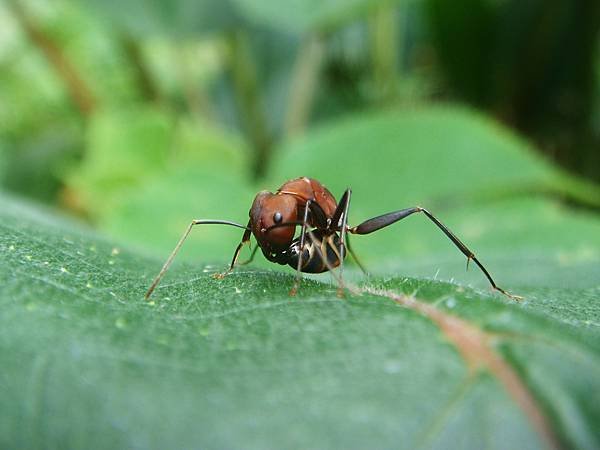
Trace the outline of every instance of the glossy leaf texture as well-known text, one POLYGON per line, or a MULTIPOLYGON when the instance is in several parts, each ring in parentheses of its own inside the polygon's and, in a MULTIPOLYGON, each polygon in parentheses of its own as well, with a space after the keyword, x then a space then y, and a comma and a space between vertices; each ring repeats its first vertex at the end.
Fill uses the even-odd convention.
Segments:
MULTIPOLYGON (((485 290, 474 290, 458 284, 398 277, 364 279, 363 293, 340 299, 327 279, 305 281, 297 298, 287 296, 293 277, 280 272, 243 269, 219 282, 210 277, 215 267, 185 265, 174 268, 149 303, 141 298, 160 263, 39 208, 2 195, 0 206, 0 352, 3 361, 0 376, 0 446, 24 448, 325 448, 385 448, 597 448, 600 444, 598 425, 600 418, 600 288, 597 277, 586 287, 557 287, 556 273, 518 291, 527 298, 520 304, 485 290)), ((579 219, 588 226, 597 226, 597 219, 579 219)))

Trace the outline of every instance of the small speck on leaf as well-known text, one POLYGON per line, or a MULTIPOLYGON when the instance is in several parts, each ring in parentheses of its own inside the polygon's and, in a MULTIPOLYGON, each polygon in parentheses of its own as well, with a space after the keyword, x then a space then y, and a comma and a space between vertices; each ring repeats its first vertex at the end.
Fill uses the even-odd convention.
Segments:
POLYGON ((400 372, 402 365, 402 363, 398 360, 386 360, 384 364, 384 371, 389 374, 395 374, 400 372))

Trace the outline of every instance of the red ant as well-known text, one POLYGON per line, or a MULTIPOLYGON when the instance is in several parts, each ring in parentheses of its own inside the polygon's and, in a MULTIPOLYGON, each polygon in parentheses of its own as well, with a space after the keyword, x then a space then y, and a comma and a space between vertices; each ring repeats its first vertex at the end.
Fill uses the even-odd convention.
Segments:
POLYGON ((222 278, 234 269, 243 246, 250 243, 252 233, 258 244, 248 262, 252 260, 258 246, 269 261, 283 265, 289 265, 298 271, 290 295, 296 294, 301 278, 301 272, 312 273, 323 273, 339 266, 340 272, 337 278, 341 282, 341 270, 347 249, 363 270, 350 247, 347 234, 368 234, 379 230, 417 212, 423 212, 455 245, 467 258, 467 264, 471 259, 480 268, 494 289, 513 299, 520 299, 497 286, 489 273, 475 256, 451 231, 426 209, 419 207, 414 207, 392 212, 367 220, 356 226, 350 228, 347 223, 351 194, 351 189, 346 190, 338 203, 328 189, 315 179, 304 177, 285 182, 275 193, 261 191, 256 195, 249 213, 250 219, 247 226, 224 220, 193 220, 183 235, 145 295, 146 300, 150 296, 166 271, 194 225, 215 224, 231 225, 245 230, 241 241, 235 251, 229 268, 225 273, 217 274, 215 278, 222 278), (296 226, 301 226, 300 236, 294 239, 296 226))

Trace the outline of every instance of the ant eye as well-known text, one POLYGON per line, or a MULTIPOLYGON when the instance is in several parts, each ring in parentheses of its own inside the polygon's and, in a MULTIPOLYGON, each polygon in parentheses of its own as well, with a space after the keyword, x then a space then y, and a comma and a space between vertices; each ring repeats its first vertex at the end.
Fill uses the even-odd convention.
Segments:
POLYGON ((281 213, 280 212, 276 212, 273 217, 274 222, 276 223, 280 223, 282 221, 283 217, 281 213))

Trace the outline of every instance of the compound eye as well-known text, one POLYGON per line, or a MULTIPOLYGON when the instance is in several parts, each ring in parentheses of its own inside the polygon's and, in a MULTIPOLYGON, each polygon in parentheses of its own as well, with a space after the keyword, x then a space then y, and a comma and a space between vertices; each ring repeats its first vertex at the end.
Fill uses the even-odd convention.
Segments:
POLYGON ((281 213, 282 212, 276 212, 273 216, 273 222, 277 224, 282 222, 283 217, 281 213))

